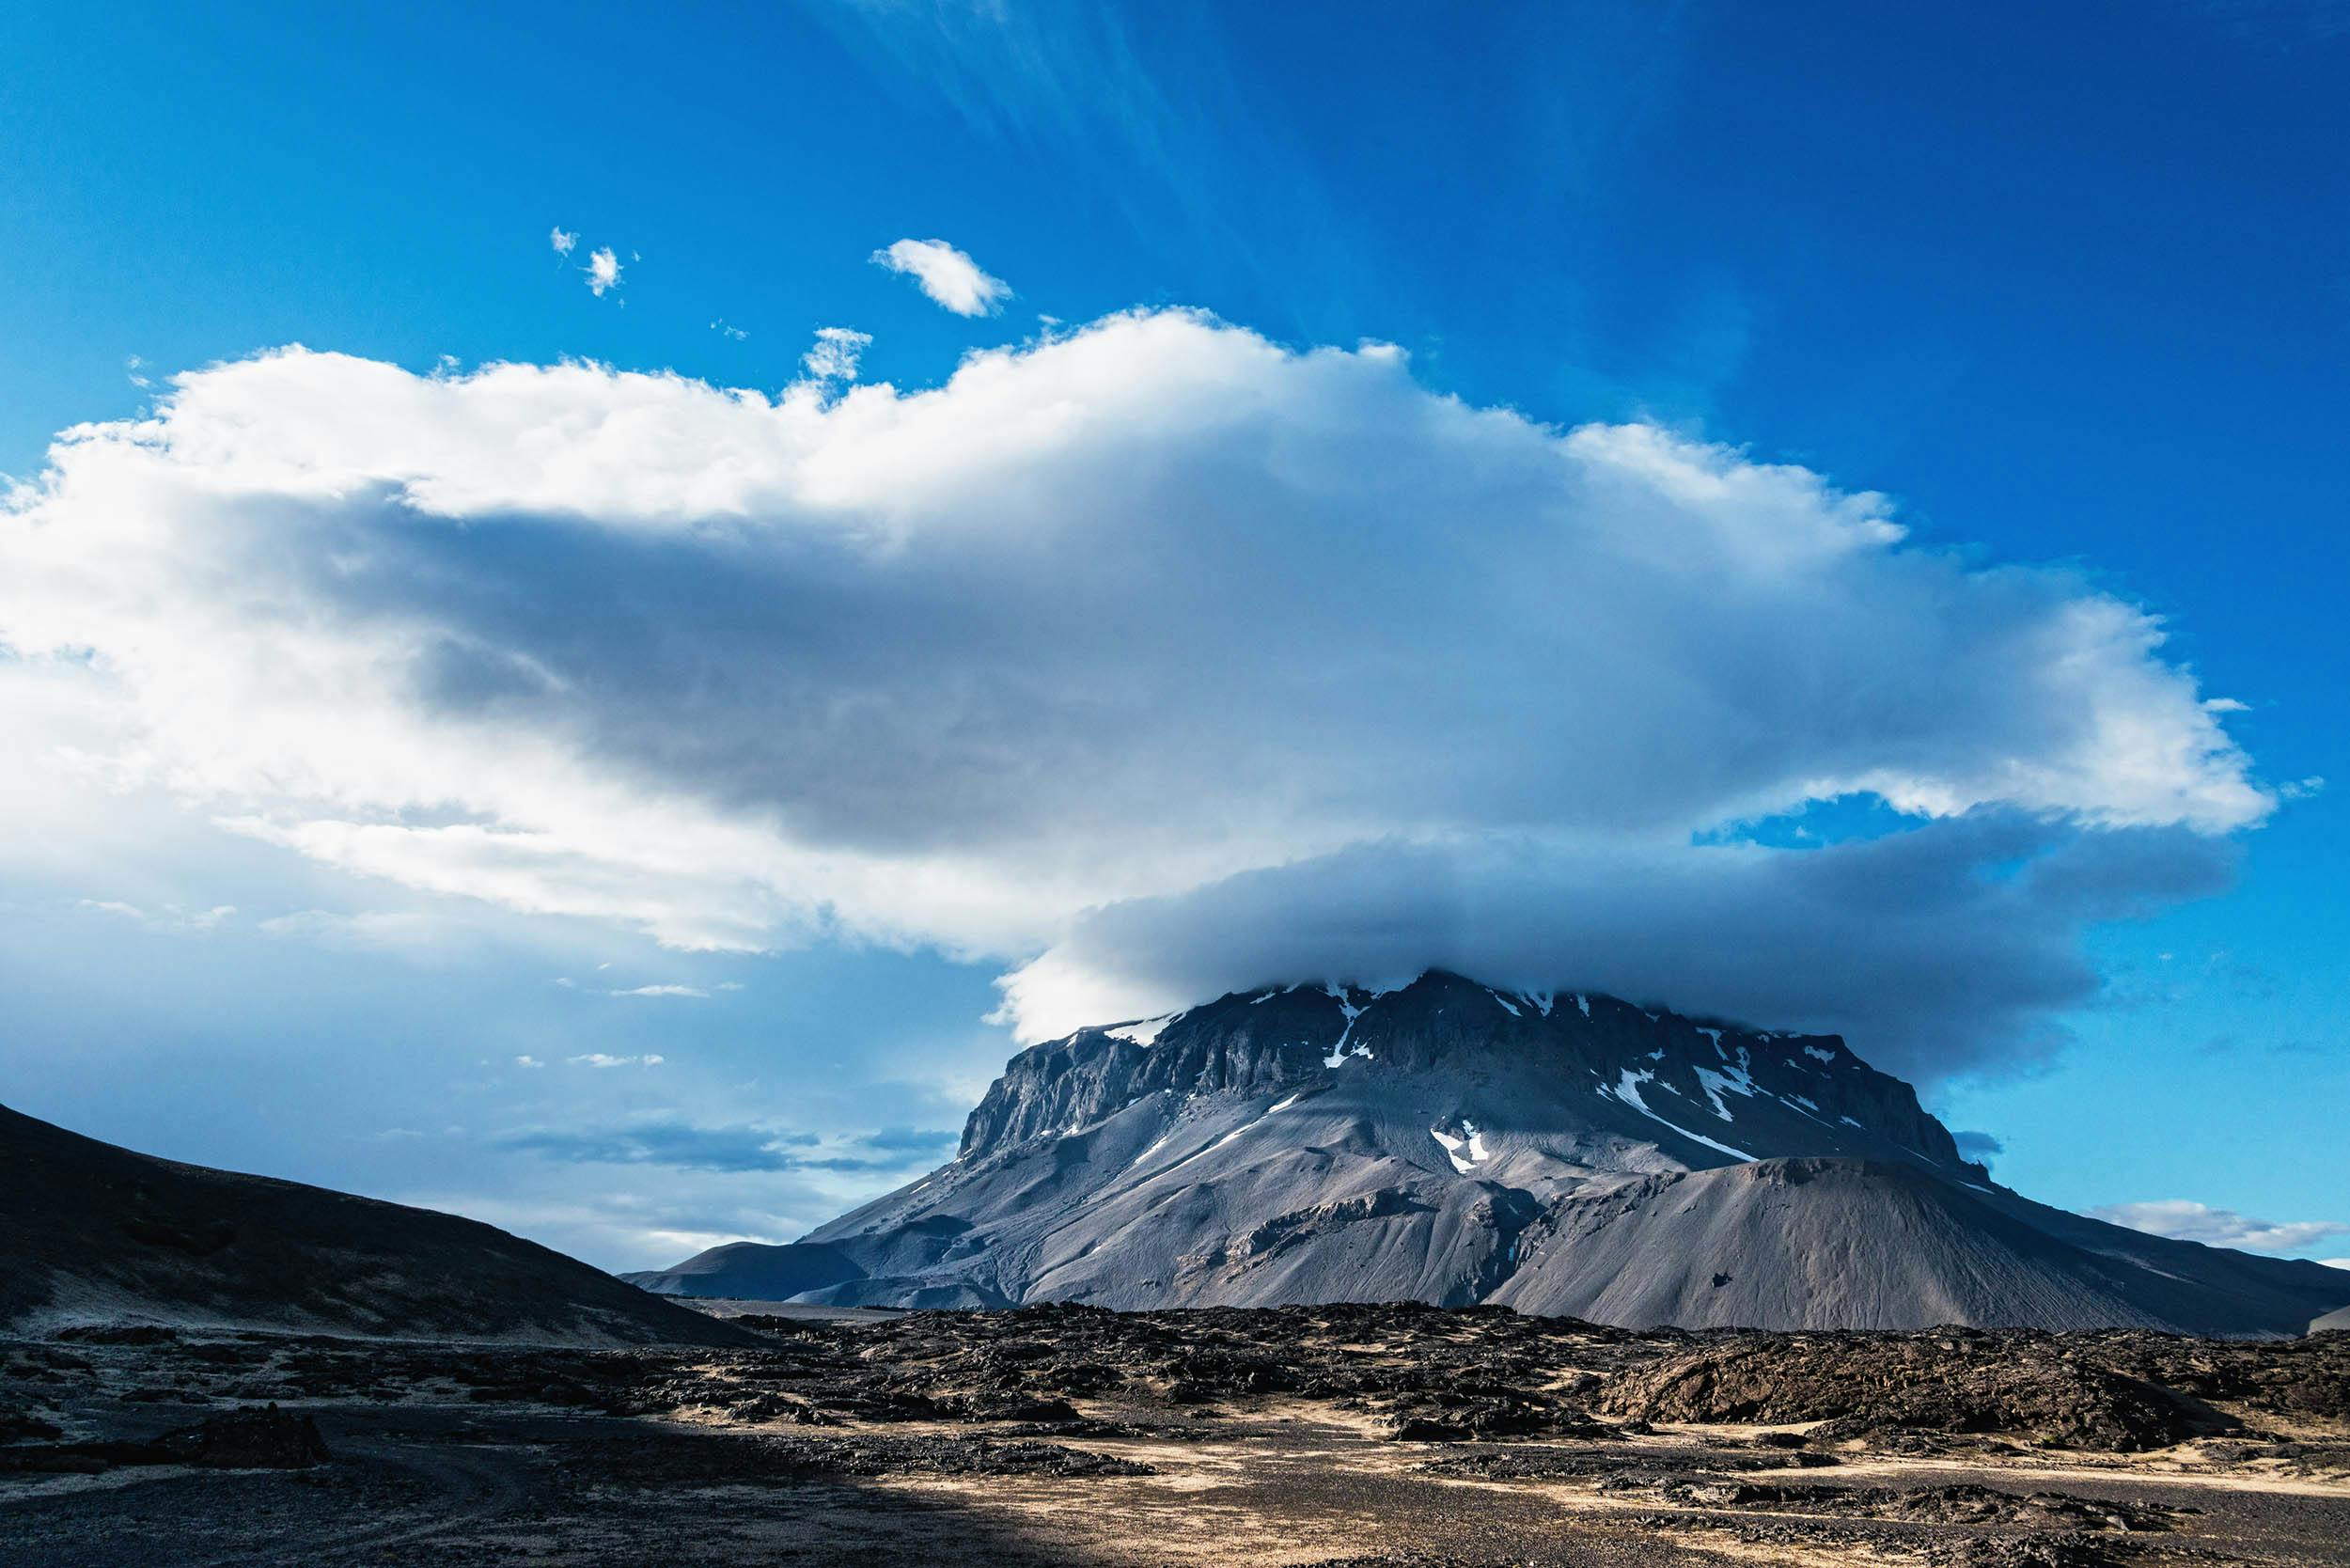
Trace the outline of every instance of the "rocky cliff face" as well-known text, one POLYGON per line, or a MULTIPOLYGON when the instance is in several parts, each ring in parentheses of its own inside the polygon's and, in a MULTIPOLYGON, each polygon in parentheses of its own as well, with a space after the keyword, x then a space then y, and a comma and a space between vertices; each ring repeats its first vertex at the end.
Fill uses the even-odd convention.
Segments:
POLYGON ((1967 1162, 1906 1084, 1867 1066, 1839 1038, 1745 1029, 1590 994, 1506 992, 1434 971, 1392 991, 1315 982, 1235 995, 1164 1018, 1088 1028, 1019 1054, 972 1113, 951 1164, 783 1247, 739 1247, 642 1279, 650 1289, 744 1296, 753 1278, 812 1281, 796 1298, 842 1304, 968 1307, 1063 1299, 1123 1308, 1413 1299, 1452 1305, 1487 1301, 1631 1325, 1908 1328, 1944 1323, 2073 1327, 2128 1325, 2232 1333, 2291 1333, 2350 1296, 2350 1275, 2148 1237, 2028 1202, 1967 1162))
POLYGON ((1757 1032, 1639 1008, 1598 994, 1505 993, 1439 971, 1393 992, 1338 985, 1292 986, 1234 996, 1165 1018, 1088 1028, 1016 1056, 966 1121, 960 1157, 982 1159, 1024 1140, 1085 1128, 1152 1096, 1307 1092, 1341 1078, 1454 1075, 1468 1081, 1525 1080, 1547 1100, 1584 1098, 1575 1120, 1640 1138, 1663 1137, 1669 1151, 1700 1167, 1764 1154, 1846 1152, 1909 1156, 1955 1171, 1965 1164, 1946 1128, 1921 1109, 1910 1086, 1866 1065, 1837 1037, 1757 1032))

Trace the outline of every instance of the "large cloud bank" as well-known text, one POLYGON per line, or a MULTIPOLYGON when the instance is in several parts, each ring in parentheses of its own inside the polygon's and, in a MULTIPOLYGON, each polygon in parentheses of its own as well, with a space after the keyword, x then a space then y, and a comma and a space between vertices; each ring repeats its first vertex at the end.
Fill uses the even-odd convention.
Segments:
POLYGON ((2046 1014, 2094 989, 2077 950, 2083 926, 2218 885, 2229 836, 2272 805, 2150 616, 2060 570, 1978 567, 1908 543, 1882 498, 1639 424, 1558 430, 1428 392, 1387 347, 1294 353, 1196 314, 1156 311, 968 361, 939 389, 750 392, 577 363, 435 375, 298 348, 181 375, 151 418, 72 430, 0 519, 0 637, 22 658, 86 664, 91 699, 118 709, 124 765, 235 829, 350 870, 529 910, 628 922, 681 947, 755 949, 830 931, 1004 961, 1009 1014, 1029 1038, 1278 976, 1376 977, 1442 962, 1503 981, 1591 986, 1773 1023, 1845 1028, 1879 1058, 1932 1074, 2033 1044, 2046 1014), (1853 793, 1882 797, 1912 825, 1867 841, 1769 850, 1733 825, 1853 793))

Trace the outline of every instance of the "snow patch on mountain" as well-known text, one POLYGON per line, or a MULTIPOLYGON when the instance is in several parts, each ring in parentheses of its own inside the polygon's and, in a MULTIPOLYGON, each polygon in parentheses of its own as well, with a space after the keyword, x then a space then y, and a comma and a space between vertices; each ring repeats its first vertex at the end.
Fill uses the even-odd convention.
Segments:
MULTIPOLYGON (((1743 1161, 1751 1161, 1758 1156, 1675 1124, 1651 1108, 1640 1094, 1640 1085, 1653 1081, 1654 1074, 1625 1069, 1610 1092, 1618 1099, 1650 1119, 1688 1139, 1743 1161)), ((1668 1090, 1671 1086, 1660 1085, 1668 1090)))
POLYGON ((1180 1019, 1183 1014, 1178 1011, 1156 1018, 1127 1023, 1106 1027, 1103 1032, 1111 1038, 1121 1039, 1145 1047, 1151 1046, 1168 1025, 1180 1019))
POLYGON ((1459 1174, 1470 1174, 1491 1157, 1483 1142, 1481 1132, 1474 1122, 1464 1119, 1458 1122, 1460 1133, 1457 1137, 1441 1129, 1431 1129, 1431 1136, 1444 1150, 1454 1168, 1459 1174))

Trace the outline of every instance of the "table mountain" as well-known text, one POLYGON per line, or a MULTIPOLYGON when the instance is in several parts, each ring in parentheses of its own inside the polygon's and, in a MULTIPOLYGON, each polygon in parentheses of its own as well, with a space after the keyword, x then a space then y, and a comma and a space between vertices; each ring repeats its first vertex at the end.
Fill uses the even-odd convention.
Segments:
POLYGON ((1017 1055, 968 1119, 958 1156, 943 1168, 782 1247, 739 1244, 636 1279, 658 1291, 865 1305, 982 1307, 1064 1299, 1122 1309, 1411 1299, 1451 1305, 1485 1302, 1637 1326, 1905 1327, 1950 1324, 2073 1328, 2128 1325, 2225 1334, 2293 1334, 2350 1296, 2343 1272, 2148 1236, 2029 1201, 1968 1161, 1907 1084, 1871 1067, 1836 1037, 1754 1030, 1590 994, 1508 991, 1434 971, 1395 990, 1308 983, 1238 994, 1163 1018, 1086 1028, 1017 1055))

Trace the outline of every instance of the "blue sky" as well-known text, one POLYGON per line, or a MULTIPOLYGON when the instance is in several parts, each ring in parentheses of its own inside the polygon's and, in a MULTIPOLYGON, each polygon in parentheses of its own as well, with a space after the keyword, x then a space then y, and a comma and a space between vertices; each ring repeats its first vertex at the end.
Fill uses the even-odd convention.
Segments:
MULTIPOLYGON (((519 891, 319 825, 514 826, 462 779, 386 782, 416 713, 385 712, 384 752, 306 791, 218 732, 281 719, 270 671, 234 690, 212 602, 166 591, 187 641, 144 651, 130 719, 18 625, 13 724, 45 760, 0 794, 22 826, 0 857, 0 986, 10 1016, 0 1099, 100 1137, 478 1214, 615 1266, 661 1262, 709 1238, 789 1235, 932 1159, 1012 1045, 995 979, 1049 950, 1067 1007, 1092 996, 1206 982, 1238 961, 1200 936, 1207 908, 1312 910, 1396 880, 1338 869, 1276 897, 1199 894, 1231 871, 1331 855, 1439 821, 1539 838, 1629 946, 1659 943, 1667 862, 1601 863, 1589 836, 1702 829, 1712 841, 1865 845, 1881 834, 1984 874, 2021 855, 2127 858, 2098 902, 2025 888, 2036 949, 2002 947, 2016 911, 1984 903, 1976 1020, 1947 954, 1934 1027, 1852 1043, 2005 1145, 2000 1176, 2073 1207, 2184 1200, 2275 1222, 2344 1221, 2342 365, 2350 342, 2349 19, 2337 6, 133 8, 102 28, 63 5, 0 16, 0 470, 36 480, 52 437, 142 414, 171 377, 293 343, 428 374, 574 359, 771 396, 806 381, 819 327, 868 334, 860 383, 939 389, 974 351, 1005 351, 1031 418, 1074 398, 1130 416, 1102 449, 1170 478, 1168 517, 1218 520, 1150 540, 1198 564, 1206 653, 1118 666, 1064 721, 1125 698, 1167 704, 1165 767, 1230 815, 1232 837, 1194 824, 1121 882, 1096 836, 1044 831, 949 760, 879 745, 829 757, 855 800, 794 773, 810 749, 737 746, 697 718, 789 727, 807 695, 776 696, 759 662, 784 647, 878 702, 899 653, 934 689, 962 623, 921 609, 952 580, 1000 585, 1032 623, 1153 613, 1063 533, 1038 546, 1046 578, 950 551, 922 582, 738 601, 634 538, 473 526, 424 541, 401 519, 331 514, 418 575, 332 604, 335 627, 415 625, 462 601, 425 715, 584 749, 632 813, 699 843, 756 807, 796 823, 795 855, 853 848, 916 879, 796 861, 749 893, 636 843, 566 886, 519 891), (1866 746, 1797 750, 1648 820, 1618 795, 1645 797, 1716 766, 1635 715, 1595 742, 1624 789, 1577 785, 1564 808, 1511 760, 1584 754, 1512 726, 1553 676, 1593 681, 1554 622, 1588 616, 1574 577, 1489 638, 1396 651, 1468 716, 1435 715, 1457 780, 1410 795, 1321 795, 1304 817, 1215 752, 1214 682, 1266 682, 1230 715, 1269 777, 1289 698, 1351 689, 1313 606, 1293 615, 1222 566, 1388 594, 1379 554, 1422 552, 1449 591, 1509 560, 1430 525, 1449 494, 1507 510, 1521 492, 1432 444, 1426 493, 1390 517, 1300 506, 1277 557, 1254 555, 1252 506, 1296 501, 1246 463, 1250 431, 1199 412, 1263 402, 1280 438, 1356 431, 1316 498, 1457 406, 1522 415, 1528 429, 1625 426, 1689 445, 1577 460, 1592 493, 1669 460, 1731 487, 1797 465, 1975 577, 1838 569, 1767 605, 1748 580, 1645 572, 1628 589, 1701 642, 1723 603, 1850 628, 1807 656, 1844 666, 1878 658, 1919 672, 1852 698, 1866 746), (2023 676, 1952 651, 2094 600, 2160 616, 2167 641, 2107 680, 1971 705, 2023 676), (2059 736, 2074 712, 2150 668, 2188 672, 2242 759, 2084 761, 2059 736), (870 257, 899 239, 944 239, 1011 290, 995 315, 946 310, 870 257), (1804 768, 1910 771, 1908 813, 1789 802, 1782 783, 1804 768), (1301 625, 1283 682, 1217 648, 1211 619, 1301 625), (1230 326, 1090 337, 1109 314, 1195 308, 1230 326), (898 629, 886 651, 808 628, 836 602, 898 629), (1916 807, 1935 790, 1975 807, 1963 844, 1916 807), (533 704, 496 659, 535 660, 565 699, 533 704), (2019 757, 2061 777, 2025 790, 1980 784, 2019 757), (2032 818, 2029 840, 1984 848, 1986 812, 2032 818), (594 294, 582 267, 609 248, 618 287, 594 294), (1261 344, 1351 352, 1268 366, 1261 344)), ((283 431, 315 400, 353 431, 495 424, 330 366, 217 385, 211 430, 283 431)), ((719 456, 641 465, 684 495, 732 449, 705 404, 548 389, 580 410, 669 421, 719 456)), ((1493 842, 1442 863, 1480 907, 1525 910, 1476 953, 1566 940, 1535 912, 1556 886, 1490 875, 1493 842)), ((998 539, 1111 461, 1041 475, 990 458, 998 539)), ((977 391, 911 435, 901 467, 964 440, 1003 448, 977 391)), ((1794 666, 1689 712, 1815 714, 1794 666)), ((1887 998, 1827 980, 1784 1006, 1877 1020, 1887 998)), ((1778 994, 1731 966, 1690 974, 1684 1005, 1778 994)), ((988 733, 1002 757, 1099 758, 1123 723, 1063 754, 1016 728, 988 733)), ((862 517, 918 517, 932 502, 885 484, 856 491, 862 517)), ((2105 713, 2101 734, 2193 723, 2177 705, 2105 713)), ((477 524, 543 504, 546 491, 453 505, 477 524)), ((1165 803, 1123 772, 1082 798, 1165 803)), ((2295 1234, 2296 1253, 2350 1253, 2350 1237, 2295 1234)))

